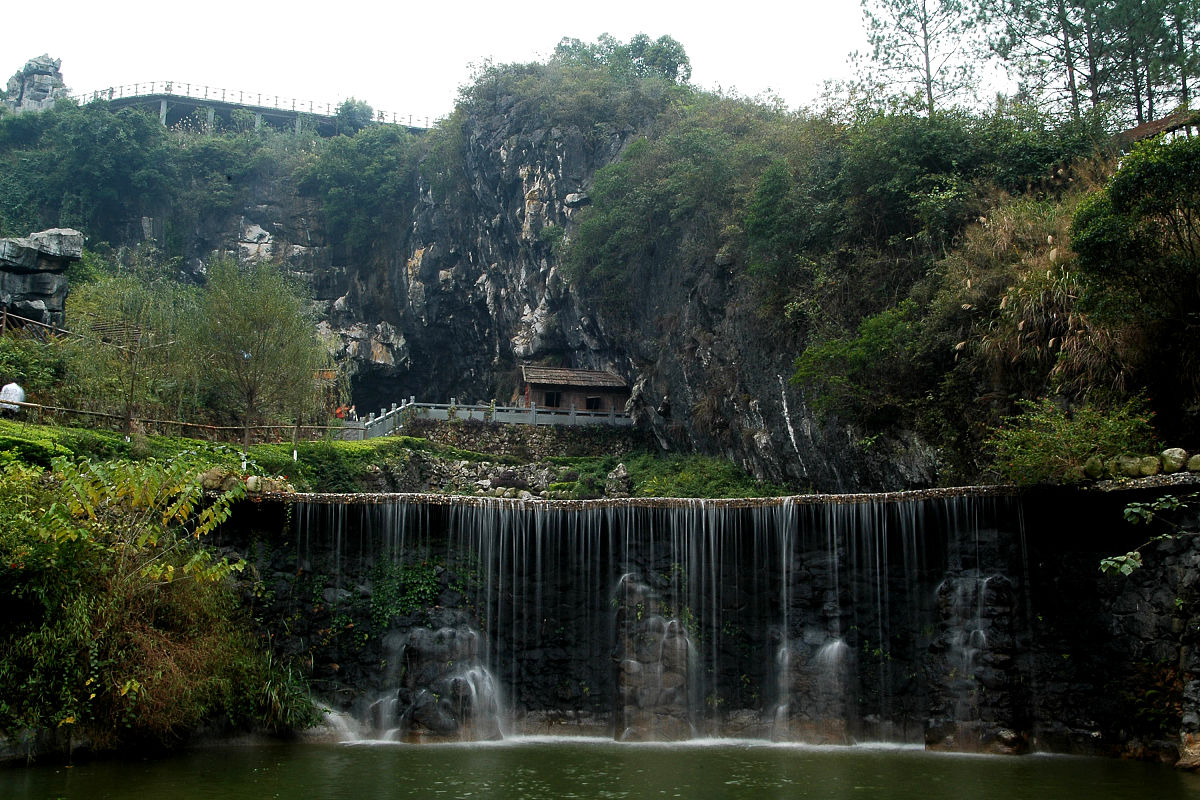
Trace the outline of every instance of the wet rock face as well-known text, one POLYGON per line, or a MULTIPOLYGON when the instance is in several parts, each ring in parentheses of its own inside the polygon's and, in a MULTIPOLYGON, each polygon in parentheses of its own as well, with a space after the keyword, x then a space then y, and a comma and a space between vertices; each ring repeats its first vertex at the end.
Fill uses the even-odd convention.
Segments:
POLYGON ((398 720, 409 738, 420 741, 435 739, 491 740, 501 738, 499 698, 494 680, 482 662, 480 635, 466 626, 455 628, 447 627, 436 630, 417 628, 409 632, 399 652, 403 678, 397 696, 399 712, 398 720))
POLYGON ((714 504, 544 504, 468 498, 444 506, 404 500, 345 509, 295 509, 303 529, 237 544, 255 566, 257 585, 244 587, 255 617, 282 634, 274 641, 284 654, 299 656, 330 706, 366 721, 371 738, 438 740, 494 737, 505 717, 517 732, 584 731, 634 741, 725 735, 830 743, 869 741, 923 742, 928 749, 1013 754, 1031 750, 1200 761, 1200 632, 1200 539, 1159 540, 1143 550, 1146 566, 1128 576, 1103 575, 1099 558, 1139 545, 1143 531, 1113 532, 1126 500, 1097 494, 1038 499, 933 497, 917 501, 870 500, 823 506, 718 507, 714 504))
POLYGON ((357 388, 366 398, 386 401, 391 386, 409 387, 421 399, 443 400, 453 397, 508 402, 516 386, 509 373, 519 361, 555 355, 581 367, 612 368, 624 365, 623 353, 611 344, 560 276, 553 244, 569 226, 595 171, 617 155, 631 132, 528 127, 525 121, 502 113, 465 122, 463 154, 469 188, 444 204, 435 199, 435 189, 422 185, 402 255, 389 270, 388 283, 396 288, 395 307, 378 308, 373 298, 356 292, 349 303, 369 314, 397 315, 412 354, 406 370, 378 371, 357 388))
POLYGON ((933 682, 931 717, 925 734, 928 749, 1010 754, 1028 751, 1030 723, 1026 709, 1029 700, 1022 690, 1022 657, 1017 648, 1018 631, 1026 624, 1020 609, 1015 607, 1018 597, 1013 581, 1004 574, 987 574, 974 568, 948 575, 937 590, 937 609, 940 620, 939 634, 930 645, 929 673, 933 682))
POLYGON ((688 687, 689 651, 691 644, 683 624, 664 604, 657 591, 631 574, 622 578, 617 590, 616 624, 618 633, 616 653, 615 681, 617 689, 616 739, 626 741, 685 740, 696 735, 690 717, 688 687))

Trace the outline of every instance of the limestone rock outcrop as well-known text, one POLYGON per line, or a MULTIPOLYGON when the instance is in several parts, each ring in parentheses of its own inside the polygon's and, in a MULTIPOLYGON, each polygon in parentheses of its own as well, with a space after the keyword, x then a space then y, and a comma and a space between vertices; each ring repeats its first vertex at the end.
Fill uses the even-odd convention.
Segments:
POLYGON ((5 102, 12 111, 19 113, 27 111, 38 111, 53 107, 56 99, 66 96, 67 92, 60 69, 61 61, 44 54, 28 61, 23 67, 8 80, 5 96, 5 102))
POLYGON ((41 323, 59 326, 63 323, 68 284, 65 273, 70 264, 82 257, 83 236, 79 231, 65 228, 56 228, 31 234, 26 237, 0 239, 0 305, 12 314, 41 323))
POLYGON ((452 199, 423 179, 417 182, 415 205, 407 219, 397 219, 368 262, 331 255, 332 263, 313 272, 315 286, 324 287, 328 329, 343 339, 342 356, 355 383, 355 399, 360 408, 383 407, 405 397, 444 402, 451 397, 508 402, 514 394, 518 365, 541 362, 612 371, 642 390, 645 401, 637 422, 667 448, 722 454, 763 480, 833 491, 918 488, 936 483, 936 455, 914 435, 902 433, 892 442, 876 442, 869 458, 852 444, 864 438, 814 414, 802 393, 787 382, 799 344, 769 332, 728 254, 700 253, 693 270, 661 269, 631 293, 629 314, 617 314, 562 276, 558 244, 571 238, 579 211, 589 204, 596 171, 617 160, 638 131, 601 123, 589 129, 544 124, 502 98, 488 112, 468 114, 461 122, 465 189, 452 199), (671 416, 656 411, 663 396, 669 396, 675 411, 671 416), (391 336, 367 334, 386 322, 391 336))

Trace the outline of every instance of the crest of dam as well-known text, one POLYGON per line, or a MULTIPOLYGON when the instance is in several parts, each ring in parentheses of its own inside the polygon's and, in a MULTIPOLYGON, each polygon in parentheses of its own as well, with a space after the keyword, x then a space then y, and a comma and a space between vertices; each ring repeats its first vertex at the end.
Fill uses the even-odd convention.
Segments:
POLYGON ((636 742, 731 737, 834 744, 881 740, 961 751, 1017 753, 1033 750, 1139 755, 1176 752, 1196 717, 1190 675, 1191 585, 1187 573, 1200 557, 1189 540, 1162 541, 1146 552, 1146 567, 1130 576, 1103 575, 1100 558, 1136 546, 1119 513, 1131 493, 1019 491, 1008 486, 870 495, 818 495, 748 500, 633 499, 589 501, 523 501, 440 495, 294 495, 255 502, 223 539, 255 566, 247 597, 283 652, 301 659, 339 737, 420 741, 495 739, 516 734, 580 734, 636 742))

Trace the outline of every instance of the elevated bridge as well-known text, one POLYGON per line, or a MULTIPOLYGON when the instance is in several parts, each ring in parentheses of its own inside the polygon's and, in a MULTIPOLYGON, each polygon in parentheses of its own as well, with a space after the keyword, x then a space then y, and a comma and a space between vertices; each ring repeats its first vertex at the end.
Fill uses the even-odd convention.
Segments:
MULTIPOLYGON (((344 131, 337 116, 338 103, 323 103, 251 91, 228 89, 186 82, 166 81, 153 81, 112 87, 72 96, 80 104, 103 102, 114 108, 135 108, 156 113, 164 126, 173 127, 190 119, 210 130, 214 129, 218 122, 225 128, 235 127, 235 112, 242 111, 251 113, 255 130, 265 125, 282 130, 308 130, 323 136, 331 136, 344 131)), ((414 132, 423 132, 429 128, 431 119, 379 110, 374 113, 373 122, 403 126, 414 132)), ((249 124, 251 118, 247 117, 244 124, 249 124)))

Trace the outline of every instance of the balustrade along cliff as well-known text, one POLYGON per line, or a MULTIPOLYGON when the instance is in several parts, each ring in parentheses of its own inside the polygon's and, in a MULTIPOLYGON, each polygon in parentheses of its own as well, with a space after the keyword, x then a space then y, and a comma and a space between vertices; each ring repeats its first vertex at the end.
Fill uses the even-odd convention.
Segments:
POLYGON ((1188 537, 1161 541, 1145 551, 1145 567, 1125 577, 1101 574, 1099 558, 1138 545, 1144 533, 1122 523, 1120 507, 1146 493, 974 489, 871 495, 732 500, 521 501, 425 495, 306 496, 248 504, 221 536, 255 566, 245 594, 281 651, 302 657, 341 737, 403 741, 490 740, 520 734, 579 734, 629 741, 673 741, 717 737, 837 744, 876 741, 924 745, 928 749, 1000 753, 1043 751, 1164 757, 1187 750, 1199 721, 1194 649, 1200 550, 1188 537))

